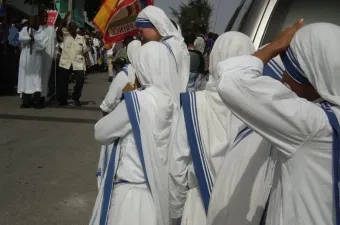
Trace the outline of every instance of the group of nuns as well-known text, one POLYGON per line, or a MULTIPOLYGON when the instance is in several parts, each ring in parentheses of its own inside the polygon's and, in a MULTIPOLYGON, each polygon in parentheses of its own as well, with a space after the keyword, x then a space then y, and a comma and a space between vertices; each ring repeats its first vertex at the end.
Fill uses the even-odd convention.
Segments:
POLYGON ((209 81, 204 91, 186 92, 189 75, 190 57, 179 28, 174 25, 162 10, 154 6, 148 6, 141 11, 136 21, 142 40, 129 43, 128 50, 129 64, 115 78, 101 107, 107 114, 95 126, 95 139, 102 144, 99 166, 97 173, 99 190, 91 218, 90 225, 306 225, 340 225, 339 186, 339 156, 340 82, 340 27, 329 23, 316 23, 303 26, 303 19, 279 35, 277 39, 257 51, 248 36, 238 32, 226 32, 217 39, 210 56, 209 81))

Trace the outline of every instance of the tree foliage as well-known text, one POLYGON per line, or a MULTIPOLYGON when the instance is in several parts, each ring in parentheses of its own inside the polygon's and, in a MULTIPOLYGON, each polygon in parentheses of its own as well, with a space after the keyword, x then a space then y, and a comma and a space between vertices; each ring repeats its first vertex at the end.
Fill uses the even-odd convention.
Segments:
POLYGON ((182 2, 177 9, 175 8, 170 7, 171 13, 177 20, 180 25, 182 29, 183 33, 189 33, 192 28, 194 23, 199 24, 201 24, 204 28, 204 33, 208 33, 207 32, 210 26, 210 19, 212 14, 213 8, 212 4, 207 0, 190 0, 186 3, 182 2))

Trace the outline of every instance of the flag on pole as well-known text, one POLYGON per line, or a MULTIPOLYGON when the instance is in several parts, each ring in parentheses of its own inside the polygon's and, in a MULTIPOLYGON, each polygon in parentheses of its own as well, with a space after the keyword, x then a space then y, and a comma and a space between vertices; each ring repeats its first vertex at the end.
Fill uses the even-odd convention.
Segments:
POLYGON ((103 37, 105 43, 113 43, 121 41, 127 36, 135 36, 139 33, 135 25, 135 21, 138 14, 145 6, 154 4, 152 0, 141 0, 143 1, 135 0, 106 0, 100 9, 93 21, 94 24, 101 33, 103 37))

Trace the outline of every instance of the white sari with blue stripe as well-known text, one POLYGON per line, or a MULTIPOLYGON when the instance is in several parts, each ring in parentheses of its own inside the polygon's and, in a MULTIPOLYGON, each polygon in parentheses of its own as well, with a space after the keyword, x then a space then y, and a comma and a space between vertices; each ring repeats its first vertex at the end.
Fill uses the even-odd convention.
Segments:
POLYGON ((335 25, 323 23, 306 25, 296 33, 288 49, 281 56, 288 73, 295 82, 306 85, 312 85, 321 98, 316 95, 303 95, 304 99, 286 87, 294 82, 290 79, 284 79, 289 85, 284 85, 262 76, 263 63, 259 58, 252 56, 246 56, 229 59, 224 65, 224 73, 219 86, 219 93, 230 109, 241 119, 255 131, 273 144, 273 149, 277 154, 272 188, 269 203, 266 224, 297 225, 304 224, 317 225, 321 224, 328 225, 339 224, 339 179, 338 138, 340 111, 340 84, 339 67, 340 63, 338 55, 340 51, 340 28, 335 25), (324 104, 323 100, 329 102, 324 104))

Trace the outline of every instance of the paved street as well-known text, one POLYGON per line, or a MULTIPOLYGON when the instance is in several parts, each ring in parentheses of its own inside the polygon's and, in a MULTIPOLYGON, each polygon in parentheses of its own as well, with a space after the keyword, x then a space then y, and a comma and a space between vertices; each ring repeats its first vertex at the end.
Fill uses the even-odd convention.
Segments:
POLYGON ((28 109, 20 109, 20 100, 18 96, 0 97, 0 225, 81 225, 88 224, 92 211, 97 191, 95 174, 100 150, 100 145, 93 140, 93 128, 95 123, 101 116, 99 106, 109 87, 106 74, 90 74, 87 78, 83 91, 82 101, 85 106, 79 107, 71 105, 65 108, 51 107, 42 110, 28 109))

